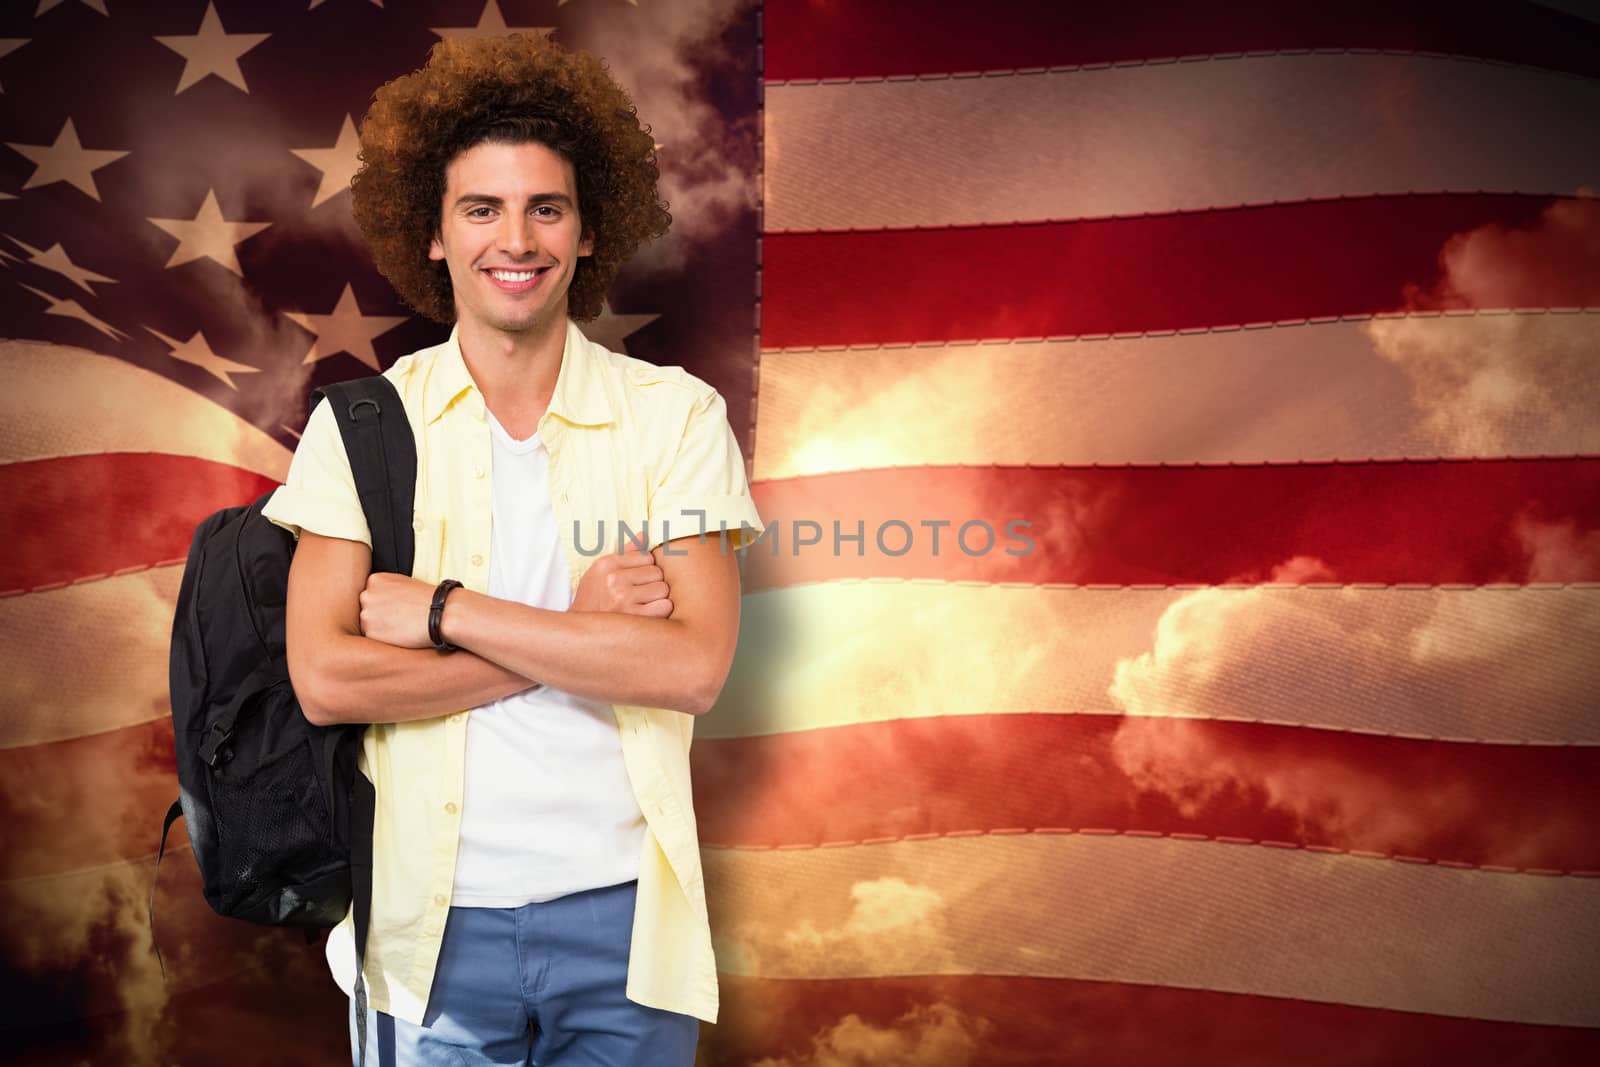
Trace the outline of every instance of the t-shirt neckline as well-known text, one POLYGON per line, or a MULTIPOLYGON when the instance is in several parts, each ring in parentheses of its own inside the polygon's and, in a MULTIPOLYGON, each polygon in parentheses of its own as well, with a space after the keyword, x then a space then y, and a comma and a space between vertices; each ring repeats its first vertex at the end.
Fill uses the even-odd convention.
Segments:
POLYGON ((541 444, 537 430, 526 439, 513 438, 489 409, 485 408, 492 430, 503 445, 515 454, 525 454, 538 448, 541 444))

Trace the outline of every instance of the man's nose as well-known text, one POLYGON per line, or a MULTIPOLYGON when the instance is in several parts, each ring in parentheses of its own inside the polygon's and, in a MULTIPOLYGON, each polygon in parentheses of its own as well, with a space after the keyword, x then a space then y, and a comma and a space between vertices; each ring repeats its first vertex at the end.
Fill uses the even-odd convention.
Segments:
POLYGON ((499 230, 499 242, 502 250, 512 255, 521 255, 530 249, 534 242, 532 232, 532 222, 524 215, 514 215, 508 213, 502 220, 499 230))

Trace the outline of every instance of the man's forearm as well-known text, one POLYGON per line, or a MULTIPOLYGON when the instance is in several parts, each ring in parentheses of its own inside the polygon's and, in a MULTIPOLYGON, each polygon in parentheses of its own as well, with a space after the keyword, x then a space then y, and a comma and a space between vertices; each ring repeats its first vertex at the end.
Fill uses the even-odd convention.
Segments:
POLYGON ((309 684, 302 688, 299 679, 292 679, 309 720, 322 724, 342 722, 396 722, 435 717, 466 709, 526 690, 534 684, 525 676, 465 650, 443 655, 435 650, 402 648, 354 634, 343 634, 331 640, 311 658, 309 684))
POLYGON ((521 677, 535 677, 551 687, 594 700, 677 710, 696 715, 710 709, 725 678, 733 649, 710 648, 681 621, 613 613, 551 611, 462 589, 449 595, 441 626, 445 639, 521 677))

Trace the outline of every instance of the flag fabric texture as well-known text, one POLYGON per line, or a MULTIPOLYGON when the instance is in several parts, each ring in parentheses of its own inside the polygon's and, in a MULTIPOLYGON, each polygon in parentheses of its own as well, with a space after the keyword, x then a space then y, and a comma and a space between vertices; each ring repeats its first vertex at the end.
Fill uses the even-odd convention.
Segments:
POLYGON ((0 735, 5 1042, 26 1062, 228 1063, 346 1063, 345 1006, 312 945, 209 915, 187 856, 163 865, 158 930, 170 976, 162 982, 143 926, 155 831, 174 786, 165 669, 171 603, 194 522, 281 479, 314 385, 369 372, 443 335, 400 303, 369 264, 348 215, 355 126, 374 87, 417 66, 445 33, 540 31, 607 57, 657 138, 675 231, 621 278, 591 336, 654 362, 684 364, 725 396, 769 533, 745 555, 740 652, 718 706, 696 722, 692 774, 724 1004, 700 1041, 705 1065, 1567 1063, 1600 1059, 1600 307, 1600 24, 1569 3, 1338 5, 767 0, 312 0, 281 4, 27 0, 0 23, 4 458, 6 710, 0 735))

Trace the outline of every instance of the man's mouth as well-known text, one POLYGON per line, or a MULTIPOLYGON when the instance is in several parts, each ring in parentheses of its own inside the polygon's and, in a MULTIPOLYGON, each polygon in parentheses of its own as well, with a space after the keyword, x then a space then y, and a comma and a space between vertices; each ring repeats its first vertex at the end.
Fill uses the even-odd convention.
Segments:
POLYGON ((512 293, 524 292, 533 289, 539 284, 549 267, 540 267, 531 269, 520 270, 493 268, 487 268, 483 271, 501 291, 512 293))

